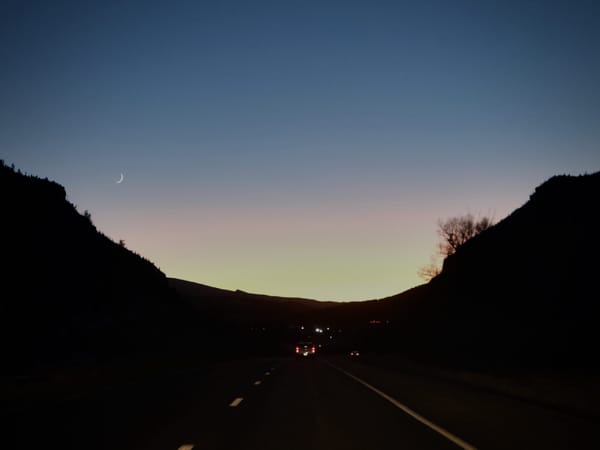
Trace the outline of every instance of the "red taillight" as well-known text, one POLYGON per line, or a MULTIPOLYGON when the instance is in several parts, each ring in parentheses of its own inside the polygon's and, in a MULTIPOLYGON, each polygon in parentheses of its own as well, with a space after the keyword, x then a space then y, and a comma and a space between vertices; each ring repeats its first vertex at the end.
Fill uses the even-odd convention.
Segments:
POLYGON ((298 353, 300 352, 300 350, 298 346, 295 347, 295 352, 298 353))
POLYGON ((316 350, 314 345, 313 347, 312 345, 311 349, 311 353, 315 353, 316 350))

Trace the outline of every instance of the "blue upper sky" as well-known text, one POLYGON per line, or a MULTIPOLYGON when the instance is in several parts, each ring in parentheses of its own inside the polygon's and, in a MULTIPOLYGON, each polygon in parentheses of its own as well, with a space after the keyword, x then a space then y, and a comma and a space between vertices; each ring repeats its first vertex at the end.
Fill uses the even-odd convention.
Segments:
POLYGON ((0 157, 26 171, 58 180, 81 210, 88 209, 99 228, 152 260, 170 275, 230 288, 349 301, 392 294, 419 283, 415 272, 435 249, 437 218, 469 212, 495 215, 498 220, 523 203, 535 186, 554 174, 593 172, 600 168, 600 3, 593 1, 224 1, 13 1, 0 2, 0 157), (126 181, 115 186, 121 172, 126 181))

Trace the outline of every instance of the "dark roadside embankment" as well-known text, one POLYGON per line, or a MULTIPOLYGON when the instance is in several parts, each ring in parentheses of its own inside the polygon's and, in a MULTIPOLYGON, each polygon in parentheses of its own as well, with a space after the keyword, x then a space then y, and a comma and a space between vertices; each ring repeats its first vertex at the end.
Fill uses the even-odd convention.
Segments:
POLYGON ((547 408, 559 410, 568 414, 600 422, 600 371, 587 368, 582 370, 572 369, 535 369, 513 368, 486 370, 452 368, 431 362, 419 362, 394 354, 362 354, 354 363, 375 366, 391 371, 408 373, 429 378, 436 378, 519 400, 547 408))

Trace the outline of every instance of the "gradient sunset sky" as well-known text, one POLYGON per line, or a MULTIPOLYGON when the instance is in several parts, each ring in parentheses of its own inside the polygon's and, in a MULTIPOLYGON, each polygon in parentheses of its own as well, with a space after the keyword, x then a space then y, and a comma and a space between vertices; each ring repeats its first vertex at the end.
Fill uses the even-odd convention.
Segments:
POLYGON ((594 1, 238 1, 10 1, 0 2, 0 158, 27 172, 61 182, 80 211, 89 210, 98 229, 154 262, 168 275, 229 289, 331 300, 359 300, 389 296, 421 283, 416 272, 436 249, 436 219, 467 213, 490 215, 499 220, 526 201, 535 187, 553 175, 600 171, 600 2, 594 1))

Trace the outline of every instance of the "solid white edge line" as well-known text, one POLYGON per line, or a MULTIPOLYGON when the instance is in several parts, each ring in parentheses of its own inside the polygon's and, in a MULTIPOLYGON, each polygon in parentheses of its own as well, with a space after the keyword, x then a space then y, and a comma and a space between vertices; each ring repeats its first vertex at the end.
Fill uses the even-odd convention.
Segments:
POLYGON ((401 403, 397 400, 371 385, 363 380, 333 364, 326 360, 327 364, 371 390, 397 407, 407 414, 460 447, 465 450, 478 450, 474 446, 468 443, 427 419, 401 403))
POLYGON ((239 397, 237 398, 236 398, 231 402, 229 406, 232 407, 237 407, 243 400, 243 398, 239 397))

